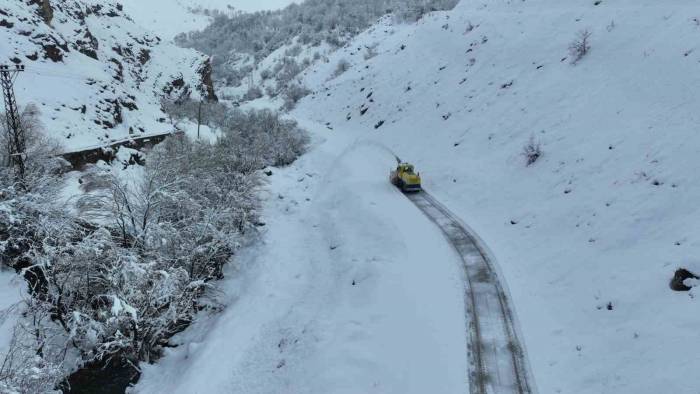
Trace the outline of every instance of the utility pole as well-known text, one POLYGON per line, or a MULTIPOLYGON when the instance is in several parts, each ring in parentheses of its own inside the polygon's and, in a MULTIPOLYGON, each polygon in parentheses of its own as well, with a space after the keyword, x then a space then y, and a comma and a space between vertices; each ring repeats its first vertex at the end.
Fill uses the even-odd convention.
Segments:
POLYGON ((0 65, 0 83, 2 87, 4 99, 7 139, 10 166, 14 169, 16 181, 23 182, 25 173, 25 165, 24 158, 26 143, 24 130, 21 124, 20 116, 14 93, 14 83, 19 73, 25 70, 23 65, 10 66, 6 65, 0 65))
POLYGON ((197 127, 197 140, 201 139, 200 138, 200 131, 202 112, 202 100, 200 99, 198 107, 197 127))

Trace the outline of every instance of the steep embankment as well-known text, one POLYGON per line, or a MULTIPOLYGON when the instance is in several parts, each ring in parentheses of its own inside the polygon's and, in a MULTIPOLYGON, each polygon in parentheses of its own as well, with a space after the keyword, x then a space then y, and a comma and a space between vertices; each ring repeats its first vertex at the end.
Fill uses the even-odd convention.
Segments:
POLYGON ((0 64, 24 64, 27 70, 17 81, 15 89, 20 106, 33 103, 38 106, 48 133, 62 144, 66 150, 79 150, 87 147, 107 145, 112 141, 172 131, 160 108, 160 102, 163 97, 177 98, 182 95, 214 98, 210 77, 210 67, 206 57, 194 51, 175 47, 135 24, 116 1, 73 0, 67 1, 35 0, 12 0, 0 8, 0 64))
POLYGON ((386 20, 331 57, 328 63, 308 72, 305 82, 317 92, 303 101, 294 115, 328 125, 329 140, 340 134, 384 144, 418 166, 429 189, 477 230, 494 251, 509 285, 540 392, 619 393, 696 392, 696 355, 688 349, 700 321, 693 293, 673 293, 667 285, 677 267, 695 263, 700 243, 697 237, 699 182, 695 164, 699 144, 696 87, 700 81, 700 55, 695 44, 700 36, 700 6, 688 1, 663 6, 655 2, 540 1, 488 4, 465 1, 451 12, 433 14, 414 26, 397 26, 386 20), (575 65, 567 48, 580 30, 590 30, 591 51, 575 65), (529 168, 521 152, 531 137, 541 144, 543 155, 529 168), (332 73, 341 58, 353 64, 347 72, 333 80, 332 73), (378 56, 367 60, 361 55, 365 47, 377 44, 378 56))

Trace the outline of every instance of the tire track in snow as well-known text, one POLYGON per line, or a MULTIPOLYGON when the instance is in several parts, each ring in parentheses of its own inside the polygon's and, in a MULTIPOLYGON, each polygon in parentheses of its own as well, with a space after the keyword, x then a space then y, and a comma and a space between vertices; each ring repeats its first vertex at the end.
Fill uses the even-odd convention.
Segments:
POLYGON ((460 219, 427 192, 406 195, 429 219, 439 227, 461 257, 465 280, 465 304, 468 326, 470 394, 504 394, 508 393, 531 394, 535 392, 523 348, 518 338, 515 320, 506 291, 501 283, 492 261, 475 235, 464 226, 460 219))

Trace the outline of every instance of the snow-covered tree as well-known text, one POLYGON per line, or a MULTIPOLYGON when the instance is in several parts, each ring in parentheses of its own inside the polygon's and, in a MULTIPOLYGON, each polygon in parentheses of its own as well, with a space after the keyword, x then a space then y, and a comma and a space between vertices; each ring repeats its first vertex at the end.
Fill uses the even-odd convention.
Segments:
MULTIPOLYGON (((223 277, 224 267, 258 227, 260 170, 266 166, 290 164, 306 149, 308 137, 294 122, 281 119, 276 112, 231 110, 220 104, 209 103, 208 123, 222 129, 224 135, 214 144, 190 141, 185 135, 169 138, 146 155, 142 176, 127 178, 112 174, 106 166, 95 166, 86 172, 82 186, 85 193, 78 203, 80 218, 53 199, 60 175, 52 166, 37 160, 32 188, 15 188, 8 168, 0 169, 0 263, 20 271, 28 282, 28 297, 11 352, 0 360, 0 391, 48 393, 67 371, 65 361, 70 354, 78 365, 118 358, 137 362, 158 359, 172 336, 187 327, 204 308, 218 308, 210 282, 223 277)), ((194 103, 184 102, 172 107, 175 117, 191 116, 194 103)))
POLYGON ((241 62, 248 54, 256 64, 275 51, 286 45, 290 46, 283 58, 278 61, 272 70, 272 74, 282 86, 289 84, 304 68, 294 60, 302 50, 299 44, 309 46, 320 46, 323 42, 335 47, 342 47, 353 37, 369 27, 381 16, 391 14, 399 21, 414 21, 431 11, 451 9, 457 4, 459 0, 307 0, 299 4, 295 3, 280 11, 263 11, 255 13, 238 13, 230 15, 217 14, 210 26, 203 30, 180 35, 175 39, 180 45, 197 49, 214 57, 214 70, 216 78, 229 85, 238 86, 253 69, 247 61, 241 62))

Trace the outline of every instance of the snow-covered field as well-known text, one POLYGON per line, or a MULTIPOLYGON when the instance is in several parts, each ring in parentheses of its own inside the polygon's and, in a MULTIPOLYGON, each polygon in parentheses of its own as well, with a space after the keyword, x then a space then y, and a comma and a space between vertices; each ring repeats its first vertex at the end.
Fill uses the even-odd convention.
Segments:
POLYGON ((280 9, 295 2, 291 0, 150 0, 146 1, 140 0, 121 0, 126 10, 138 24, 152 30, 165 39, 170 40, 177 34, 201 29, 207 26, 211 20, 209 16, 202 13, 203 10, 213 10, 225 12, 238 11, 250 12, 280 9))
POLYGON ((674 293, 667 284, 678 266, 697 266, 700 180, 693 164, 699 147, 696 85, 700 84, 699 5, 688 0, 665 4, 649 1, 589 2, 540 0, 527 2, 461 3, 455 11, 434 14, 415 25, 396 26, 386 19, 323 64, 309 71, 304 82, 317 91, 292 114, 325 138, 305 159, 271 177, 266 243, 251 250, 246 262, 252 285, 228 281, 232 299, 226 313, 191 331, 198 343, 177 350, 157 366, 147 368, 139 392, 207 387, 216 392, 270 393, 465 392, 465 344, 455 257, 437 231, 385 181, 393 160, 385 145, 419 167, 429 190, 479 232, 497 258, 509 286, 540 393, 697 393, 696 329, 700 323, 695 293, 674 293), (567 47, 584 28, 592 32, 590 53, 573 66, 567 47), (542 145, 543 157, 527 168, 521 151, 531 137, 542 145), (335 65, 344 57, 354 65, 346 74, 332 80, 335 65), (365 61, 363 47, 378 44, 378 56, 365 61))

